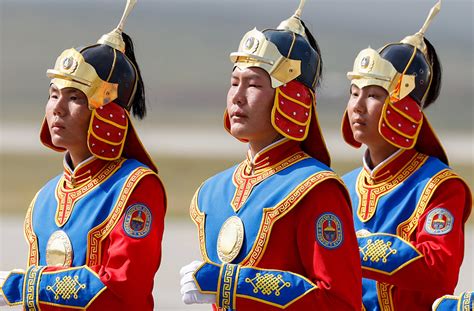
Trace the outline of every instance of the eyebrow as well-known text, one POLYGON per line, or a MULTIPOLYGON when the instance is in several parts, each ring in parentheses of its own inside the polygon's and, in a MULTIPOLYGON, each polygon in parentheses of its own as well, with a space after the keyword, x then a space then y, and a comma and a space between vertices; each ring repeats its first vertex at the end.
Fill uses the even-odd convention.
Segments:
POLYGON ((232 74, 231 78, 234 79, 239 79, 246 80, 257 79, 257 80, 261 79, 261 76, 257 74, 252 74, 246 75, 243 77, 239 77, 233 74, 232 74))

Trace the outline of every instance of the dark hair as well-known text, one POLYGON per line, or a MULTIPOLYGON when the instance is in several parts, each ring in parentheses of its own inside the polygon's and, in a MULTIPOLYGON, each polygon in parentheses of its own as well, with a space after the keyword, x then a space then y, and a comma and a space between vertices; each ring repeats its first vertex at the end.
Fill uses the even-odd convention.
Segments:
POLYGON ((316 40, 308 28, 302 20, 301 21, 305 31, 305 33, 311 46, 317 53, 319 57, 319 66, 317 74, 318 78, 315 84, 317 86, 319 86, 322 80, 322 74, 323 62, 321 53, 319 45, 318 45, 316 40))
POLYGON ((145 90, 143 81, 140 70, 135 57, 134 48, 133 42, 130 36, 123 32, 122 36, 125 43, 125 54, 133 64, 135 66, 137 74, 137 85, 135 93, 133 100, 131 104, 131 110, 133 115, 139 119, 143 119, 146 115, 145 90))
POLYGON ((424 37, 424 41, 427 47, 428 61, 432 67, 432 78, 430 88, 427 95, 424 103, 423 108, 426 108, 434 102, 438 98, 440 91, 441 87, 442 73, 442 67, 435 49, 431 43, 424 37))

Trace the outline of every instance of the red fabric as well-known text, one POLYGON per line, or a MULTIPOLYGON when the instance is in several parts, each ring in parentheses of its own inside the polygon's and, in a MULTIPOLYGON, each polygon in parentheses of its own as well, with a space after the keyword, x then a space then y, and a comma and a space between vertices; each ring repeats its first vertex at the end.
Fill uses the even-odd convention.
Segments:
MULTIPOLYGON (((286 310, 360 310, 362 293, 361 288, 361 272, 357 241, 355 236, 351 210, 347 192, 342 184, 333 179, 329 179, 317 185, 287 214, 275 223, 263 257, 256 267, 264 269, 275 269, 297 273, 307 278, 317 285, 318 289, 314 290, 292 304, 286 310), (328 249, 320 245, 316 239, 316 220, 325 212, 331 212, 341 220, 344 237, 342 244, 337 249, 328 249)), ((268 166, 278 163, 291 152, 295 153, 301 150, 297 142, 288 140, 287 142, 280 144, 261 153, 254 160, 254 172, 262 172, 268 166)), ((245 298, 237 297, 236 302, 237 310, 281 310, 280 308, 245 298)))
MULTIPOLYGON (((329 180, 323 182, 314 188, 293 210, 275 224, 265 254, 257 267, 267 269, 276 269, 294 272, 306 277, 318 286, 318 288, 290 305, 286 310, 341 310, 361 310, 361 275, 357 241, 355 236, 350 208, 343 186, 334 180, 329 180), (328 249, 320 245, 316 240, 316 221, 321 214, 326 212, 330 212, 336 215, 341 221, 344 234, 343 244, 336 249, 328 249)), ((281 310, 280 308, 243 298, 237 297, 237 310, 281 310)))
MULTIPOLYGON (((146 205, 151 211, 153 219, 150 233, 145 237, 136 239, 129 236, 123 230, 124 215, 108 236, 103 242, 102 262, 98 265, 90 267, 99 275, 101 281, 108 287, 92 303, 87 310, 115 310, 134 311, 153 310, 154 303, 152 293, 154 276, 159 267, 161 259, 161 243, 163 234, 166 203, 165 193, 162 183, 154 175, 148 175, 141 180, 133 191, 127 202, 127 206, 139 203, 146 205)), ((63 310, 63 309, 49 305, 40 304, 41 310, 63 310)), ((47 267, 45 271, 59 270, 57 268, 47 267)))
POLYGON ((296 81, 292 81, 277 88, 272 114, 272 121, 275 128, 286 137, 295 140, 300 141, 306 138, 312 112, 313 100, 313 96, 310 90, 302 84, 296 81))
POLYGON ((415 100, 409 96, 407 96, 401 100, 394 103, 386 103, 383 110, 379 126, 379 132, 385 140, 399 148, 409 149, 413 148, 417 140, 420 129, 423 119, 423 115, 419 106, 415 100))
POLYGON ((127 133, 128 121, 128 117, 124 108, 113 102, 94 110, 93 110, 88 133, 88 147, 92 154, 98 157, 109 160, 113 160, 117 159, 121 156, 123 147, 127 133))
MULTIPOLYGON (((434 300, 444 295, 453 293, 458 280, 459 270, 464 256, 464 225, 470 213, 471 207, 471 194, 465 183, 458 179, 450 179, 440 184, 436 189, 426 209, 420 218, 416 229, 410 238, 411 243, 424 257, 409 264, 391 276, 363 269, 363 277, 394 285, 393 296, 395 310, 429 310, 434 300), (442 235, 433 235, 426 232, 424 228, 428 213, 435 208, 442 208, 448 210, 454 218, 453 228, 449 233, 442 235)), ((415 151, 409 150, 403 153, 377 173, 381 182, 389 176, 396 174, 402 169, 415 151)))

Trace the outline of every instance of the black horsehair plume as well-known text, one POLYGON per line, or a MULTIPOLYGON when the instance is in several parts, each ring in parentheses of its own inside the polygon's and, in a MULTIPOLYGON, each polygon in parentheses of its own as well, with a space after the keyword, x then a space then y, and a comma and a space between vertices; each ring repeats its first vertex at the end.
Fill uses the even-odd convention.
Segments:
POLYGON ((423 108, 425 109, 430 105, 438 98, 440 91, 441 87, 442 73, 442 67, 435 49, 431 43, 425 38, 424 39, 427 48, 428 60, 432 67, 432 78, 431 85, 424 103, 423 108))
POLYGON ((146 115, 145 90, 143 81, 140 69, 137 63, 134 51, 134 46, 131 37, 124 32, 122 32, 122 36, 125 43, 125 55, 128 57, 135 67, 137 72, 137 86, 134 97, 131 103, 131 109, 133 116, 139 119, 143 119, 146 115))
POLYGON ((316 82, 316 86, 319 86, 322 80, 322 73, 323 63, 320 48, 316 40, 308 28, 303 21, 304 20, 300 20, 302 25, 303 25, 308 41, 313 48, 317 53, 319 57, 320 62, 317 74, 318 78, 316 82))

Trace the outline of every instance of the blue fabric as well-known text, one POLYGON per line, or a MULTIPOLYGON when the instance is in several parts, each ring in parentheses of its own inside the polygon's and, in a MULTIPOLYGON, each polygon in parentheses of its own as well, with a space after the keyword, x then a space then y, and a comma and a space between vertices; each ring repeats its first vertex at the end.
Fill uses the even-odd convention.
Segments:
POLYGON ((311 176, 319 172, 326 171, 331 171, 331 169, 320 162, 312 158, 307 158, 296 163, 265 179, 253 188, 252 192, 246 201, 236 213, 231 205, 236 189, 232 177, 237 166, 231 168, 216 175, 205 182, 200 189, 198 196, 198 209, 205 214, 206 250, 208 256, 211 261, 217 263, 221 263, 216 248, 219 230, 227 219, 232 216, 238 216, 243 222, 245 231, 243 244, 240 252, 237 257, 233 260, 233 263, 239 263, 247 256, 252 248, 260 228, 264 209, 274 207, 293 191, 294 189, 311 176))
POLYGON ((366 311, 376 311, 381 310, 378 300, 376 286, 376 281, 369 279, 363 278, 362 281, 363 297, 362 295, 363 305, 364 306, 366 311))
MULTIPOLYGON (((286 271, 274 270, 267 270, 229 264, 219 265, 210 263, 206 263, 194 273, 195 280, 202 292, 209 293, 217 293, 219 278, 221 288, 219 292, 222 296, 223 290, 226 267, 230 267, 231 272, 226 275, 231 279, 226 283, 232 286, 226 291, 231 293, 229 300, 232 304, 228 310, 234 310, 233 300, 234 295, 245 296, 263 303, 278 306, 282 308, 297 300, 309 292, 317 288, 314 284, 300 275, 286 271), (234 284, 237 277, 237 289, 234 288, 234 284)), ((223 297, 217 297, 219 306, 222 306, 223 297)))
POLYGON ((54 272, 46 272, 42 274, 39 286, 40 290, 39 297, 39 301, 60 306, 76 307, 85 308, 101 291, 105 289, 105 285, 101 281, 98 276, 87 268, 75 268, 54 272))
POLYGON ((23 300, 23 288, 25 273, 15 272, 10 273, 2 286, 2 290, 5 297, 11 305, 12 304, 21 303, 23 300))
POLYGON ((107 219, 117 202, 122 189, 131 172, 139 167, 145 166, 136 160, 131 159, 125 161, 117 171, 103 182, 76 202, 70 218, 62 227, 58 227, 55 221, 58 203, 55 194, 61 174, 47 183, 38 194, 34 206, 32 218, 32 222, 33 230, 38 239, 39 265, 47 265, 46 260, 46 246, 51 234, 58 230, 64 231, 71 241, 73 252, 73 257, 72 266, 80 266, 86 264, 87 240, 89 231, 100 224, 107 219))
POLYGON ((384 272, 387 274, 391 274, 413 260, 423 256, 417 252, 412 245, 395 235, 379 234, 373 234, 371 235, 357 238, 359 246, 361 262, 363 267, 380 272, 384 272))
POLYGON ((356 185, 357 178, 362 170, 361 167, 343 176, 343 180, 348 188, 354 210, 354 220, 355 230, 365 229, 373 233, 385 233, 396 234, 398 225, 408 219, 414 212, 424 189, 433 176, 442 170, 448 168, 445 164, 436 158, 430 157, 419 169, 401 183, 379 198, 376 211, 372 218, 366 222, 362 222, 357 215, 357 209, 359 205, 359 196, 357 192, 356 185))
POLYGON ((276 305, 280 307, 285 307, 300 298, 308 292, 316 288, 316 286, 300 275, 285 271, 256 269, 252 268, 242 267, 239 274, 237 293, 240 296, 246 296, 255 300, 268 304, 276 305))
POLYGON ((201 291, 207 293, 217 293, 217 286, 218 280, 220 273, 220 265, 206 263, 198 269, 194 274, 194 277, 201 291))

